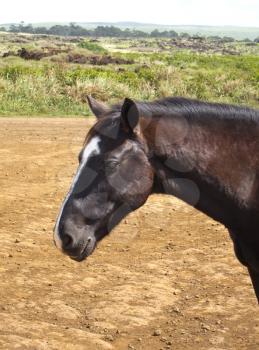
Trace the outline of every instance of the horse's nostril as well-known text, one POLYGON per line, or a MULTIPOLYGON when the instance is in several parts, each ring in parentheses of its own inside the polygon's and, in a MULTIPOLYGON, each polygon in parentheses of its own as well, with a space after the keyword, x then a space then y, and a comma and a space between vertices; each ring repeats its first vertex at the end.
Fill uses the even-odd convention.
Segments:
POLYGON ((71 248, 71 247, 73 244, 73 240, 71 236, 67 234, 65 234, 62 240, 63 242, 63 248, 66 249, 71 248))

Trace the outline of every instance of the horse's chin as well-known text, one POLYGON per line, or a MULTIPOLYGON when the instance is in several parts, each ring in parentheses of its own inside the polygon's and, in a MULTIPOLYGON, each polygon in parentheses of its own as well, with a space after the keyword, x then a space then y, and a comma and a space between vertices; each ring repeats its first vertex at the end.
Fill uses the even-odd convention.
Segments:
POLYGON ((82 262, 83 261, 94 252, 97 243, 95 239, 88 244, 86 246, 80 254, 81 255, 75 256, 70 256, 71 259, 78 262, 82 262))
POLYGON ((86 245, 80 254, 81 255, 75 256, 70 256, 71 259, 78 262, 82 262, 83 261, 94 252, 95 249, 98 241, 102 240, 103 236, 104 238, 108 233, 107 229, 104 227, 95 232, 94 236, 90 242, 91 243, 87 243, 86 245))

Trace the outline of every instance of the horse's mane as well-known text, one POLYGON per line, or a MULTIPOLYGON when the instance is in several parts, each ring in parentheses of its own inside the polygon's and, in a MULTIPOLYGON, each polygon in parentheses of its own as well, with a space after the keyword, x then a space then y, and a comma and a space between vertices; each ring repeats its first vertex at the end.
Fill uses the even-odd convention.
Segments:
MULTIPOLYGON (((194 118, 196 119, 211 118, 230 119, 252 121, 259 123, 259 110, 246 107, 220 103, 214 103, 204 102, 197 100, 178 97, 166 97, 168 98, 161 99, 151 102, 136 102, 137 105, 140 111, 143 116, 167 116, 182 115, 187 118, 194 118)), ((111 107, 113 112, 120 112, 122 104, 118 104, 111 107)))

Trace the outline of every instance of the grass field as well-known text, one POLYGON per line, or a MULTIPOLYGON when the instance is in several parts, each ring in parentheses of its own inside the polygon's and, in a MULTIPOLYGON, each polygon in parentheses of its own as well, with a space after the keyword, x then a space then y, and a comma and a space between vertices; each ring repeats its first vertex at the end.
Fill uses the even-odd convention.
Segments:
POLYGON ((0 37, 0 116, 7 116, 23 115, 30 116, 77 116, 89 113, 85 101, 86 95, 89 94, 104 101, 112 103, 127 97, 143 100, 150 100, 166 96, 175 95, 214 101, 248 105, 259 108, 259 44, 240 42, 224 43, 206 39, 138 39, 134 40, 116 39, 101 39, 89 41, 82 38, 69 38, 12 34, 2 33, 0 37))

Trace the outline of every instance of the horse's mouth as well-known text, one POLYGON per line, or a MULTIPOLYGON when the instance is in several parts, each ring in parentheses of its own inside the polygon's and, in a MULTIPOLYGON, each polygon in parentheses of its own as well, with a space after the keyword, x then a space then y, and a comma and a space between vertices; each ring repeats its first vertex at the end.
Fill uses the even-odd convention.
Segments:
POLYGON ((86 243, 85 246, 81 252, 80 255, 76 256, 70 256, 71 259, 78 262, 82 262, 84 260, 93 253, 96 247, 98 241, 100 241, 104 236, 108 234, 108 232, 106 228, 101 228, 103 229, 99 229, 95 234, 94 239, 93 239, 89 242, 86 243))
POLYGON ((77 261, 77 262, 81 262, 86 259, 86 258, 92 254, 95 249, 96 245, 96 241, 92 242, 87 242, 87 243, 84 248, 80 254, 81 255, 75 256, 70 256, 71 259, 77 261))

